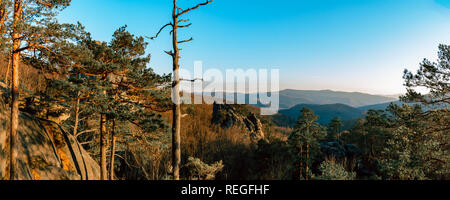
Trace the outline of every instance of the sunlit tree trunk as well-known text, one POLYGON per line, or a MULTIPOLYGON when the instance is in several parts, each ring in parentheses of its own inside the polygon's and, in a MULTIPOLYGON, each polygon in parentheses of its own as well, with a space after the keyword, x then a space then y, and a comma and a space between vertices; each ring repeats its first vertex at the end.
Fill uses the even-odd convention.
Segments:
POLYGON ((77 93, 75 107, 75 119, 73 132, 73 136, 75 136, 76 137, 78 133, 79 119, 80 103, 80 92, 78 91, 77 93))
POLYGON ((113 124, 111 138, 111 147, 110 164, 110 175, 109 180, 114 180, 114 171, 115 153, 116 140, 115 129, 115 121, 114 119, 113 124))
POLYGON ((17 131, 19 119, 19 72, 20 52, 19 50, 21 42, 21 37, 19 31, 18 24, 20 20, 22 9, 22 4, 21 0, 15 0, 14 5, 14 11, 13 34, 13 40, 12 63, 12 87, 11 89, 12 95, 10 125, 10 175, 10 180, 15 180, 16 176, 15 170, 19 169, 18 168, 17 163, 16 157, 17 158, 16 146, 19 141, 17 135, 17 131))
POLYGON ((100 158, 101 176, 101 180, 107 180, 107 158, 106 153, 107 149, 106 138, 106 130, 107 132, 106 125, 106 116, 105 114, 101 114, 100 121, 100 158))

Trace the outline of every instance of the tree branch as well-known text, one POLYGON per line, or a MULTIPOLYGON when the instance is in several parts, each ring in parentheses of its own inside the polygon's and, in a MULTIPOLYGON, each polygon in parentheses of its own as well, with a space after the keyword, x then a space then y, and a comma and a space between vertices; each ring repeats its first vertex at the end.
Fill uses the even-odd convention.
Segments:
POLYGON ((171 56, 174 56, 174 53, 171 51, 164 51, 165 53, 171 56))
POLYGON ((205 81, 201 78, 197 78, 195 79, 190 79, 192 80, 184 79, 180 79, 180 81, 186 81, 190 82, 201 81, 205 81))
POLYGON ((156 39, 164 29, 168 26, 173 26, 173 24, 171 23, 167 23, 169 24, 164 25, 157 33, 155 36, 151 37, 146 37, 152 40, 156 39))
POLYGON ((201 3, 197 5, 196 6, 185 10, 181 12, 176 15, 177 18, 182 15, 187 13, 200 7, 203 6, 210 4, 213 0, 208 0, 203 3, 201 3))
POLYGON ((193 38, 189 38, 191 39, 180 41, 179 40, 178 44, 189 42, 195 40, 193 38))
POLYGON ((191 24, 183 25, 178 26, 178 28, 186 28, 191 26, 192 24, 193 23, 189 23, 191 24))
POLYGON ((97 129, 90 129, 92 130, 88 130, 80 132, 76 135, 74 136, 77 138, 81 135, 87 133, 95 132, 97 129))

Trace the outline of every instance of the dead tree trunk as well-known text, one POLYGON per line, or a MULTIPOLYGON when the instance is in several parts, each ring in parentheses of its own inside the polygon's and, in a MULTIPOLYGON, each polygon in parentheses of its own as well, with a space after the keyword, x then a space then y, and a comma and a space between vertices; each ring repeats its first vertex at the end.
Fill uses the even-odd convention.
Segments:
MULTIPOLYGON (((173 74, 172 93, 173 107, 172 109, 173 113, 172 136, 172 160, 173 180, 179 180, 180 178, 181 152, 181 114, 180 83, 181 81, 179 72, 180 68, 179 61, 181 48, 180 50, 178 46, 179 44, 189 42, 193 40, 193 38, 188 40, 178 41, 178 28, 188 28, 191 24, 180 25, 180 23, 190 21, 185 19, 180 19, 183 15, 204 5, 210 4, 214 0, 207 0, 203 3, 198 4, 195 6, 187 9, 183 9, 177 6, 177 0, 173 0, 172 22, 163 26, 155 36, 149 39, 153 39, 157 38, 164 28, 171 26, 172 28, 171 32, 172 34, 172 42, 173 50, 169 52, 167 51, 165 52, 172 57, 173 65, 173 74)), ((194 79, 189 81, 195 81, 194 79)))
POLYGON ((14 11, 13 34, 13 40, 12 63, 12 87, 11 89, 12 95, 10 125, 10 162, 10 180, 15 180, 16 176, 15 170, 18 169, 16 146, 19 141, 17 135, 17 131, 19 119, 19 83, 20 85, 19 76, 20 52, 19 50, 21 42, 21 36, 19 32, 18 24, 21 16, 22 8, 22 4, 21 0, 15 0, 14 5, 14 11))
POLYGON ((174 0, 173 15, 172 14, 173 20, 173 32, 172 34, 173 38, 172 42, 173 48, 173 82, 172 86, 173 108, 172 143, 172 154, 173 170, 174 180, 180 180, 180 174, 179 174, 181 162, 181 132, 180 134, 181 126, 181 115, 180 96, 179 92, 180 86, 179 87, 180 82, 179 69, 179 52, 177 34, 178 29, 177 2, 178 1, 174 0))

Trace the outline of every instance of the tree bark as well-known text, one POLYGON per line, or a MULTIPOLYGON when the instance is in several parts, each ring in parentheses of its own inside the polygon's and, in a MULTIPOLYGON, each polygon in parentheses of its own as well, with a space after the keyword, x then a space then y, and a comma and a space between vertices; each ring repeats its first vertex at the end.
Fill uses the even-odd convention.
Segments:
POLYGON ((105 114, 101 114, 100 121, 100 157, 101 176, 101 180, 107 180, 107 162, 106 164, 107 158, 106 153, 107 149, 106 138, 106 116, 105 114))
POLYGON ((80 100, 79 95, 80 97, 80 93, 78 90, 77 94, 76 98, 77 98, 75 105, 75 120, 74 125, 73 136, 75 136, 76 137, 78 133, 79 117, 80 104, 80 100))
POLYGON ((11 90, 12 94, 10 126, 10 161, 10 180, 15 180, 16 176, 15 170, 18 169, 16 146, 19 142, 17 135, 17 131, 19 119, 19 83, 20 85, 19 77, 20 51, 17 50, 20 48, 21 38, 18 28, 18 24, 20 19, 22 8, 22 4, 21 0, 15 0, 14 7, 13 37, 12 65, 12 86, 11 90))
POLYGON ((303 147, 301 144, 300 149, 299 155, 300 159, 300 161, 299 165, 300 163, 299 169, 300 167, 300 176, 299 174, 300 180, 303 176, 303 161, 304 163, 303 154, 303 147))
POLYGON ((179 85, 180 81, 179 70, 179 53, 177 33, 178 27, 177 4, 177 0, 174 0, 174 4, 172 17, 173 19, 173 53, 172 57, 173 59, 173 68, 174 78, 172 87, 173 103, 173 115, 172 138, 172 163, 174 180, 180 180, 180 176, 181 154, 181 135, 180 131, 181 127, 181 111, 180 102, 179 85))
POLYGON ((111 147, 110 164, 110 175, 109 180, 114 180, 114 171, 115 153, 116 140, 115 129, 115 121, 114 119, 113 124, 111 138, 111 147))
POLYGON ((310 153, 309 144, 306 144, 306 153, 305 168, 305 180, 309 180, 308 174, 309 170, 309 161, 310 153))

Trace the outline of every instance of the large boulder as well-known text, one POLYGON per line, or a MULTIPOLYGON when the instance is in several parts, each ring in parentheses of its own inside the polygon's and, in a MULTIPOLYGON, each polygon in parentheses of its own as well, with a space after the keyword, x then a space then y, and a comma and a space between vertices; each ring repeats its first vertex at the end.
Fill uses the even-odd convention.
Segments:
MULTIPOLYGON (((18 169, 16 169, 16 179, 23 180, 100 180, 100 167, 81 146, 74 137, 66 132, 56 123, 34 117, 26 113, 21 112, 19 118, 19 125, 17 134, 19 143, 16 146, 18 169)), ((7 175, 9 168, 9 139, 8 137, 10 129, 10 111, 3 98, 0 101, 0 179, 8 179, 7 175)), ((4 86, 0 94, 5 92, 4 86)))

